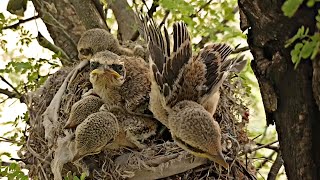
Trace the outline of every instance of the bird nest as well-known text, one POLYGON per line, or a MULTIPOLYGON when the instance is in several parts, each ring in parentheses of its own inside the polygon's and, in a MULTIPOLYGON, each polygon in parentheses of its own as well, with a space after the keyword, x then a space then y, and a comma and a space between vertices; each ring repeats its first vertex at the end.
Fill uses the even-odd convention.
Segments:
POLYGON ((30 117, 27 142, 22 148, 24 162, 26 167, 29 171, 29 176, 33 179, 59 179, 72 176, 71 174, 75 174, 79 177, 83 171, 88 175, 87 179, 199 179, 203 178, 210 179, 255 179, 250 169, 254 167, 248 164, 244 166, 241 159, 238 154, 249 141, 244 128, 248 122, 247 114, 248 110, 242 98, 248 96, 239 77, 232 75, 225 82, 221 90, 221 96, 215 116, 215 119, 219 122, 222 132, 222 139, 223 151, 230 165, 228 170, 224 169, 216 164, 204 158, 196 157, 188 153, 175 144, 170 137, 169 131, 165 131, 161 136, 157 135, 151 138, 146 149, 140 150, 123 148, 118 150, 105 150, 98 154, 84 157, 82 160, 72 163, 69 151, 74 134, 73 130, 67 130, 63 129, 69 115, 71 107, 76 101, 80 100, 81 96, 91 88, 89 80, 89 67, 85 66, 85 62, 81 62, 80 64, 73 67, 64 67, 49 77, 43 86, 36 91, 28 94, 27 99, 30 117))

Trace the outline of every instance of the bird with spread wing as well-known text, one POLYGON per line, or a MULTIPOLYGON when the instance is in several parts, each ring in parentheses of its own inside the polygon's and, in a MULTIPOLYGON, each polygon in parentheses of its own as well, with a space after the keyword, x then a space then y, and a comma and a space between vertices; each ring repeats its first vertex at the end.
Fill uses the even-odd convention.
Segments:
POLYGON ((147 42, 150 53, 151 88, 150 99, 150 109, 155 117, 161 122, 168 127, 174 140, 178 145, 196 156, 205 157, 227 168, 228 164, 223 157, 221 145, 221 131, 218 123, 213 118, 219 98, 219 89, 225 79, 230 71, 240 71, 241 65, 245 64, 243 57, 231 59, 226 58, 234 50, 226 44, 214 44, 207 46, 201 50, 199 54, 193 57, 190 37, 185 23, 181 22, 174 23, 173 28, 173 52, 170 51, 170 38, 166 27, 162 35, 160 28, 156 26, 152 19, 146 18, 140 16, 143 26, 144 35, 147 42))

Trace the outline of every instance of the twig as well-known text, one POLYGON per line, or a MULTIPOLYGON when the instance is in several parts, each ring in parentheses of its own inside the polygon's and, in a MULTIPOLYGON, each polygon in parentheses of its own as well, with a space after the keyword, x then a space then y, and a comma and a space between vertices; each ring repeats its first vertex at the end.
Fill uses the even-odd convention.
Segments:
POLYGON ((4 77, 0 75, 0 79, 6 83, 8 85, 21 97, 22 95, 12 84, 7 81, 4 77))
POLYGON ((148 9, 148 13, 147 13, 149 17, 152 17, 154 12, 156 11, 156 9, 159 5, 159 0, 154 0, 149 10, 148 9))
POLYGON ((161 28, 164 24, 169 15, 170 11, 168 9, 167 11, 166 9, 165 14, 160 24, 159 23, 159 28, 161 28))
MULTIPOLYGON (((267 148, 274 151, 279 152, 279 147, 277 146, 267 145, 266 147, 266 144, 264 148, 267 148)), ((265 145, 261 143, 256 143, 256 145, 261 146, 265 145)))
POLYGON ((39 165, 45 179, 46 180, 48 180, 47 176, 41 163, 37 164, 39 165))
POLYGON ((283 164, 283 160, 280 151, 277 155, 277 156, 273 164, 270 169, 270 171, 269 171, 267 180, 275 180, 280 169, 283 164))
MULTIPOLYGON (((195 46, 199 48, 200 48, 200 49, 204 47, 204 46, 210 39, 210 35, 206 36, 203 36, 199 43, 195 46)), ((226 25, 227 24, 229 20, 224 19, 220 24, 222 25, 226 25)), ((239 10, 239 8, 237 7, 233 9, 233 12, 234 14, 238 12, 239 10)), ((220 30, 218 30, 215 32, 212 33, 215 34, 221 33, 224 31, 220 30)))
POLYGON ((195 13, 190 15, 189 17, 192 18, 196 17, 199 12, 201 11, 210 4, 213 0, 209 0, 209 1, 201 6, 200 6, 199 10, 195 13))
POLYGON ((20 25, 29 21, 31 21, 39 18, 41 16, 37 15, 26 19, 20 20, 16 23, 2 28, 3 29, 9 29, 16 28, 20 25))
POLYGON ((19 144, 20 142, 13 140, 3 137, 0 137, 0 141, 14 143, 19 144))
POLYGON ((249 149, 245 152, 243 152, 239 155, 241 156, 244 155, 248 153, 251 153, 263 148, 270 147, 270 145, 274 144, 275 143, 279 141, 277 140, 275 141, 274 141, 270 143, 259 146, 255 148, 251 149, 247 148, 249 149))
POLYGON ((272 159, 272 156, 277 152, 273 151, 270 155, 263 160, 262 163, 260 163, 257 167, 256 171, 259 171, 266 163, 272 159))
POLYGON ((231 54, 235 54, 249 50, 249 47, 247 46, 244 47, 235 49, 231 54))

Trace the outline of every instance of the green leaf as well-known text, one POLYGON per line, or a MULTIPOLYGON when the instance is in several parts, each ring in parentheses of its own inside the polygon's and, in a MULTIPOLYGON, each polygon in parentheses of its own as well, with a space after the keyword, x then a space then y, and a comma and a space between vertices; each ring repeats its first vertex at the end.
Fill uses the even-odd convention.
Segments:
POLYGON ((304 29, 306 28, 303 26, 301 26, 298 30, 296 34, 291 38, 287 40, 285 47, 286 48, 287 48, 293 43, 297 40, 300 39, 302 39, 308 36, 309 30, 309 28, 304 29))
POLYGON ((281 8, 284 13, 285 16, 292 17, 298 9, 299 7, 303 2, 303 0, 287 0, 282 6, 281 8))
POLYGON ((302 48, 300 53, 302 58, 306 59, 311 56, 311 55, 313 51, 315 46, 316 46, 316 42, 314 41, 304 41, 304 46, 302 48))

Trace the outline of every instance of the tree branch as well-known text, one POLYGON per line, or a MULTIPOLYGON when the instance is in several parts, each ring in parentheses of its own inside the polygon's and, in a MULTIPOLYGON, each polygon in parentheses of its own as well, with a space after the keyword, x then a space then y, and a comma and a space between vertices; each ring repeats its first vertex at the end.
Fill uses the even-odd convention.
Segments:
POLYGON ((43 47, 48 49, 57 54, 59 54, 61 55, 60 60, 63 65, 68 65, 72 64, 72 62, 66 53, 60 48, 49 41, 39 32, 38 33, 37 40, 40 46, 41 45, 43 47))
POLYGON ((4 94, 5 95, 9 97, 7 98, 19 98, 19 95, 16 93, 12 92, 7 89, 4 89, 0 88, 0 94, 4 94))
POLYGON ((87 29, 99 28, 108 30, 106 23, 100 14, 96 6, 97 4, 91 0, 70 0, 71 3, 75 9, 76 12, 79 17, 86 28, 87 29))
POLYGON ((159 25, 160 29, 165 23, 165 22, 169 15, 170 11, 168 9, 167 11, 166 9, 165 14, 160 24, 159 25))
POLYGON ((34 20, 39 18, 39 15, 37 15, 26 19, 20 20, 16 23, 8 26, 3 27, 2 29, 14 29, 21 25, 21 24, 34 20))
POLYGON ((132 38, 136 31, 137 30, 135 18, 135 14, 134 12, 129 5, 126 0, 106 0, 108 4, 108 5, 112 10, 118 24, 118 39, 123 40, 129 40, 132 38))
POLYGON ((17 94, 18 94, 20 98, 22 95, 12 84, 7 81, 4 77, 0 75, 0 79, 13 89, 16 93, 17 94))
POLYGON ((281 156, 281 153, 278 153, 276 158, 273 164, 270 169, 270 171, 269 171, 267 180, 276 180, 277 175, 280 169, 283 164, 283 160, 281 156))

